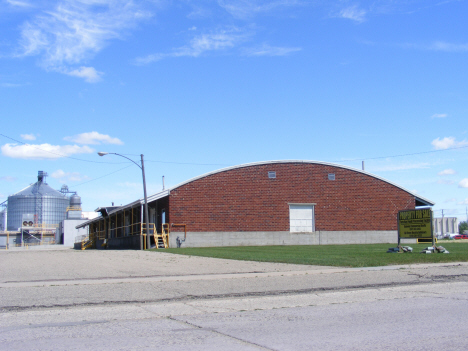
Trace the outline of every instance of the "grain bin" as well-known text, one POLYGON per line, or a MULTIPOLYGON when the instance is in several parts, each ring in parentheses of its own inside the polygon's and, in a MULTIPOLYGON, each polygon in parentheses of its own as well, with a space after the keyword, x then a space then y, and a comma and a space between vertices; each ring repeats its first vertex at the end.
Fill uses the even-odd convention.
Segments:
POLYGON ((7 229, 13 231, 17 231, 22 225, 22 218, 23 214, 34 214, 34 221, 36 225, 40 225, 57 226, 65 217, 67 208, 70 204, 69 197, 56 190, 52 189, 45 181, 46 173, 38 171, 38 181, 15 194, 8 197, 8 208, 7 229))

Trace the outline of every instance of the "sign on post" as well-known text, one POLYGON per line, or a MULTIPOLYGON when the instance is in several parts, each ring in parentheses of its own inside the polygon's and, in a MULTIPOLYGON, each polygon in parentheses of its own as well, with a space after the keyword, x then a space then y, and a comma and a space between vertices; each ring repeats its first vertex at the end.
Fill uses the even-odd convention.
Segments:
POLYGON ((400 245, 400 238, 431 238, 434 246, 434 240, 432 226, 432 209, 418 209, 416 210, 406 210, 398 212, 398 245, 400 245))

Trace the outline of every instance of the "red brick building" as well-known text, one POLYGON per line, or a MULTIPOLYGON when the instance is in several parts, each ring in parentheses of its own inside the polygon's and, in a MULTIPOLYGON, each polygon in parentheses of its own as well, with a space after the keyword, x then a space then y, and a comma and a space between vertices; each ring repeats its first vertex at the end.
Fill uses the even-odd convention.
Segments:
MULTIPOLYGON (((418 206, 431 206, 435 204, 383 179, 362 171, 338 165, 308 161, 273 161, 248 164, 227 168, 206 174, 149 197, 149 219, 159 231, 162 223, 186 224, 187 238, 183 246, 271 245, 296 244, 366 243, 386 242, 391 243, 397 242, 397 214, 399 210, 412 209, 418 206)), ((141 211, 141 200, 109 212, 109 228, 126 226, 133 221, 135 211, 141 211), (113 215, 116 222, 112 224, 113 215)), ((176 246, 176 237, 182 238, 179 227, 173 227, 170 239, 172 248, 176 246)), ((128 236, 125 232, 115 233, 109 231, 105 236, 109 239, 128 236)))

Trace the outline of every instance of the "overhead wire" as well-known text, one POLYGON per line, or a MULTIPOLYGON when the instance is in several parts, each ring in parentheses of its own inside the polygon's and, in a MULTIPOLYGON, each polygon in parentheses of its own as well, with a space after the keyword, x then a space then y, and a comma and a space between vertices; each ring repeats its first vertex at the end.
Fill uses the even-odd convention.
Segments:
POLYGON ((395 155, 387 156, 381 156, 369 158, 364 158, 348 159, 337 161, 329 161, 332 162, 341 162, 360 161, 373 160, 377 159, 394 158, 398 157, 411 156, 423 154, 433 153, 447 151, 468 148, 468 145, 464 146, 450 148, 437 150, 433 150, 421 152, 412 153, 395 155))
MULTIPOLYGON (((346 159, 342 160, 330 161, 327 162, 334 162, 338 163, 358 161, 363 161, 381 159, 392 158, 425 154, 441 152, 460 149, 468 148, 468 145, 464 146, 450 148, 438 150, 434 150, 419 152, 395 155, 364 158, 346 159)), ((23 142, 8 136, 0 132, 0 135, 17 143, 30 146, 38 150, 59 156, 65 158, 85 162, 101 164, 123 164, 129 162, 108 162, 88 160, 70 156, 42 149, 33 145, 29 144, 23 142)), ((144 162, 155 163, 187 165, 212 166, 230 166, 230 164, 210 163, 177 162, 173 161, 168 161, 154 160, 148 159, 144 162)), ((123 170, 130 167, 131 165, 100 177, 72 186, 74 187, 79 186, 108 176, 123 170)), ((121 155, 134 156, 141 156, 134 154, 123 154, 121 155)))
MULTIPOLYGON (((443 149, 426 151, 411 153, 394 155, 382 156, 363 158, 359 158, 329 161, 327 162, 337 162, 335 163, 344 162, 361 161, 391 158, 419 155, 422 154, 435 153, 468 148, 468 145, 462 146, 443 149)), ((121 164, 127 162, 107 162, 87 160, 69 156, 57 153, 39 148, 30 144, 27 144, 23 142, 0 133, 0 135, 11 140, 24 145, 29 145, 34 148, 38 150, 57 155, 62 157, 85 162, 97 163, 106 164, 121 164)), ((145 162, 161 163, 168 164, 190 165, 213 166, 230 166, 230 164, 214 163, 202 163, 184 162, 166 161, 146 159, 145 162)), ((141 156, 136 154, 123 154, 121 155, 134 156, 141 156)))
MULTIPOLYGON (((441 152, 453 150, 462 149, 468 148, 468 145, 465 146, 455 147, 444 149, 419 152, 404 154, 393 155, 387 156, 383 156, 363 158, 347 159, 342 160, 328 161, 329 162, 334 162, 338 163, 342 162, 363 161, 381 159, 392 158, 417 155, 424 154, 441 152)), ((178 162, 169 161, 153 160, 145 160, 145 162, 149 162, 170 164, 191 165, 197 165, 220 166, 230 166, 230 164, 205 163, 200 163, 178 162)), ((141 156, 134 154, 124 154, 122 155, 141 156)))
POLYGON ((107 174, 100 177, 89 180, 85 182, 74 185, 69 188, 74 188, 81 185, 94 181, 101 179, 108 176, 116 173, 125 169, 129 168, 133 166, 131 163, 129 166, 122 168, 113 172, 107 174))
MULTIPOLYGON (((444 149, 410 153, 394 155, 363 158, 346 159, 334 161, 328 161, 338 163, 349 162, 373 160, 391 158, 420 155, 462 149, 468 148, 468 145, 464 146, 455 147, 444 149)), ((28 145, 35 149, 61 157, 84 162, 102 164, 122 164, 128 162, 108 162, 88 160, 70 156, 42 149, 38 147, 18 140, 1 133, 0 135, 17 143, 24 145, 28 145)), ((229 164, 207 163, 180 162, 155 160, 147 159, 146 162, 153 163, 173 164, 182 165, 218 166, 229 166, 229 164)), ((99 177, 71 186, 74 188, 106 177, 119 172, 132 166, 131 164, 129 166, 121 168, 115 171, 99 177)), ((121 155, 136 156, 141 156, 134 154, 123 154, 121 155)))

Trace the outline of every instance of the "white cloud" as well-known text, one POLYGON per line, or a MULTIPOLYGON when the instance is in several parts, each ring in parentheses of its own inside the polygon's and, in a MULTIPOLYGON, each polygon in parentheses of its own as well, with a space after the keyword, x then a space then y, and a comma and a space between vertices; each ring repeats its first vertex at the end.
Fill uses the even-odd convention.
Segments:
POLYGON ((121 183, 117 183, 118 186, 126 188, 134 188, 138 190, 142 187, 142 185, 141 183, 129 182, 125 182, 121 183))
POLYGON ((462 188, 468 188, 468 178, 466 178, 462 179, 459 183, 459 187, 462 188))
POLYGON ((17 178, 9 176, 2 176, 1 178, 0 176, 0 180, 9 182, 13 182, 17 180, 17 178))
POLYGON ((439 41, 437 41, 430 45, 428 49, 436 51, 455 52, 464 52, 468 51, 468 44, 457 44, 439 41))
POLYGON ((430 143, 434 146, 435 150, 442 150, 452 148, 467 146, 468 145, 468 141, 466 140, 460 141, 456 141, 455 137, 446 137, 442 139, 439 138, 435 139, 430 143))
POLYGON ((220 51, 230 49, 234 47, 246 39, 249 35, 245 30, 234 27, 228 29, 218 30, 217 32, 201 34, 196 36, 191 40, 189 45, 174 49, 172 53, 158 53, 135 59, 136 64, 146 64, 170 57, 198 57, 206 52, 215 51, 220 51))
POLYGON ((11 83, 1 83, 0 86, 4 88, 15 88, 23 86, 23 84, 11 83))
POLYGON ((1 147, 2 154, 7 157, 25 159, 55 159, 69 156, 75 154, 92 153, 95 151, 87 146, 67 145, 62 146, 46 144, 35 145, 27 144, 22 145, 10 144, 6 144, 1 147))
POLYGON ((224 50, 224 49, 233 47, 236 43, 242 40, 244 36, 236 30, 232 31, 226 30, 219 31, 221 32, 207 34, 203 34, 192 39, 190 46, 187 51, 185 48, 180 51, 185 55, 186 54, 189 56, 198 56, 206 51, 224 50))
POLYGON ((445 170, 444 170, 438 173, 439 176, 449 175, 453 175, 456 174, 456 171, 452 169, 447 169, 445 170))
POLYGON ((108 136, 110 135, 101 134, 95 131, 91 132, 83 133, 77 135, 63 138, 64 140, 74 142, 80 144, 92 144, 96 145, 101 144, 108 144, 123 145, 123 143, 120 139, 108 136))
POLYGON ((375 172, 380 171, 396 171, 414 169, 421 169, 428 168, 430 167, 430 163, 424 162, 422 163, 406 163, 400 164, 390 165, 379 167, 372 167, 371 171, 375 172))
POLYGON ((6 0, 7 3, 11 5, 16 7, 27 8, 33 7, 33 5, 25 1, 11 0, 6 0))
POLYGON ((302 50, 301 48, 293 47, 274 47, 267 44, 263 44, 261 47, 257 48, 252 48, 243 50, 245 56, 286 56, 294 52, 300 51, 302 50))
POLYGON ((87 176, 81 175, 80 173, 76 172, 64 172, 63 170, 59 169, 51 174, 51 177, 57 179, 63 183, 63 182, 70 181, 80 181, 87 180, 90 178, 87 176))
POLYGON ((448 52, 468 52, 468 43, 463 44, 446 42, 442 41, 437 41, 429 44, 415 43, 405 43, 401 45, 403 47, 421 50, 431 51, 448 52))
POLYGON ((198 20, 199 19, 211 18, 213 16, 213 12, 211 8, 205 6, 204 7, 202 2, 191 2, 190 5, 192 7, 192 11, 188 14, 187 13, 187 18, 192 19, 198 20))
POLYGON ((293 6, 301 4, 301 1, 293 0, 279 0, 275 1, 267 0, 248 0, 250 1, 242 0, 218 0, 218 4, 233 16, 237 18, 248 18, 253 16, 259 13, 264 13, 269 12, 277 8, 293 6))
POLYGON ((25 140, 30 140, 28 141, 36 140, 36 136, 33 134, 21 134, 21 138, 25 140))
POLYGON ((456 182, 452 180, 448 180, 440 179, 442 180, 438 180, 437 183, 440 184, 451 185, 455 183, 456 182))
POLYGON ((457 203, 459 205, 468 205, 468 198, 467 198, 461 202, 457 203))
POLYGON ((175 57, 175 55, 165 54, 161 54, 155 53, 157 54, 151 54, 144 57, 139 57, 135 59, 135 64, 138 65, 144 65, 161 60, 167 57, 175 57))
POLYGON ((363 9, 359 9, 357 5, 355 5, 342 9, 340 12, 338 17, 339 17, 352 20, 358 22, 362 22, 366 19, 365 18, 367 12, 363 9))
POLYGON ((81 78, 84 78, 86 82, 91 83, 95 83, 100 81, 103 74, 102 72, 98 72, 95 68, 83 66, 79 68, 74 70, 68 71, 64 71, 63 73, 73 76, 81 78))
POLYGON ((448 114, 444 114, 446 113, 442 114, 434 114, 430 117, 433 118, 444 118, 448 117, 448 114))
POLYGON ((148 18, 149 14, 141 10, 138 2, 123 0, 68 0, 57 2, 52 8, 44 9, 31 20, 23 24, 22 29, 21 52, 19 56, 40 56, 42 66, 46 69, 80 77, 89 82, 95 82, 100 75, 93 67, 74 68, 69 65, 77 65, 90 58, 105 47, 110 40, 123 38, 125 31, 143 19, 148 18))

